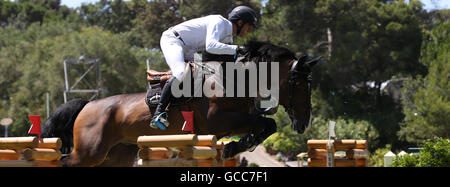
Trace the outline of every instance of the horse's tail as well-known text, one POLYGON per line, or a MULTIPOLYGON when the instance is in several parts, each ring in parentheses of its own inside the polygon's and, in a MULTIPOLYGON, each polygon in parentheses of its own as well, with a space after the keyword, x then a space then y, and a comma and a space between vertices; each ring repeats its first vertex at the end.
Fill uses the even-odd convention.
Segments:
POLYGON ((61 152, 65 154, 69 154, 71 150, 73 143, 73 129, 75 121, 80 112, 85 106, 90 102, 85 100, 79 99, 74 99, 62 105, 52 113, 43 126, 43 130, 42 135, 43 138, 58 137, 62 139, 62 145, 61 152))

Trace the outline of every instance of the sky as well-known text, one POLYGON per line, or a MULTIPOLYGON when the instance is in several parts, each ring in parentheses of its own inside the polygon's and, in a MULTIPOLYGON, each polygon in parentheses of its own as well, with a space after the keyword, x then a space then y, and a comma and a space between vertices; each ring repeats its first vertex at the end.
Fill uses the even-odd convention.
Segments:
MULTIPOLYGON (((450 9, 450 0, 421 0, 421 2, 425 5, 424 8, 428 10, 437 9, 437 8, 441 9, 450 9)), ((66 5, 71 8, 75 8, 81 6, 82 3, 86 3, 86 4, 98 2, 100 0, 61 0, 62 4, 65 5, 66 5)), ((266 0, 262 1, 264 2, 268 1, 266 0)))
POLYGON ((67 7, 73 8, 80 7, 82 3, 86 3, 86 4, 98 2, 98 0, 61 0, 61 4, 64 5, 69 6, 67 7))

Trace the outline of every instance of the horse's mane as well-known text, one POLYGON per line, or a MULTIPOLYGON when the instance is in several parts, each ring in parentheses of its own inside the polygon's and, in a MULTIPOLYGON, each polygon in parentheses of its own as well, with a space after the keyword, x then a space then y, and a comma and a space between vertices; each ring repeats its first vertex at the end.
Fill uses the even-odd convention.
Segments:
POLYGON ((246 57, 245 60, 250 61, 252 61, 256 63, 261 62, 282 62, 286 60, 287 59, 296 59, 296 57, 294 53, 287 49, 286 48, 277 46, 267 42, 255 41, 250 41, 245 45, 249 51, 249 52, 246 57))
MULTIPOLYGON (((287 59, 296 59, 295 54, 289 50, 285 48, 277 46, 267 42, 257 41, 251 41, 244 45, 248 48, 248 53, 242 61, 251 61, 256 63, 261 62, 282 62, 287 59)), ((234 55, 217 55, 204 52, 202 55, 204 61, 212 61, 231 62, 235 62, 234 55)))

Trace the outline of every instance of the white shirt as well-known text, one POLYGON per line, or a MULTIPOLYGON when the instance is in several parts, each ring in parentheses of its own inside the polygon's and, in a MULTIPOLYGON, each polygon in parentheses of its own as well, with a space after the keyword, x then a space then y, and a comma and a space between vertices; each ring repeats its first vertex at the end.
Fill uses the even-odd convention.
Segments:
POLYGON ((185 43, 186 47, 193 49, 197 51, 206 51, 213 54, 232 55, 236 54, 237 45, 228 45, 233 43, 233 34, 232 36, 233 28, 231 22, 220 15, 211 15, 208 16, 190 20, 182 23, 172 28, 174 30, 178 32, 185 43))

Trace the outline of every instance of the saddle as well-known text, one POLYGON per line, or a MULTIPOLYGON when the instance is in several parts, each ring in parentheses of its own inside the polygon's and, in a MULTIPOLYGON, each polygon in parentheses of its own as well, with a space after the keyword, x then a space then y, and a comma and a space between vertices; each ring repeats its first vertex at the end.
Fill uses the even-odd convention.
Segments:
MULTIPOLYGON (((156 84, 160 83, 163 86, 172 76, 173 75, 171 71, 163 72, 158 71, 154 70, 147 70, 147 81, 151 84, 156 84)), ((195 63, 193 62, 186 62, 191 66, 187 66, 185 70, 186 73, 189 69, 188 67, 190 67, 192 72, 191 72, 193 76, 193 72, 194 73, 196 68, 197 68, 195 63)))
POLYGON ((147 73, 147 80, 150 84, 154 84, 161 83, 163 84, 169 80, 172 76, 172 72, 170 71, 165 72, 161 72, 154 70, 148 70, 147 73))
MULTIPOLYGON (((147 70, 147 80, 150 84, 151 88, 147 90, 146 103, 150 108, 156 108, 159 103, 160 97, 162 90, 166 83, 173 75, 171 71, 163 72, 158 71, 154 70, 147 70)), ((171 106, 177 106, 185 104, 188 101, 193 98, 178 98, 174 100, 176 101, 171 102, 171 106)), ((188 62, 190 65, 192 71, 191 73, 193 74, 195 70, 196 66, 193 62, 188 62)), ((185 72, 189 71, 189 66, 187 66, 185 72)))

